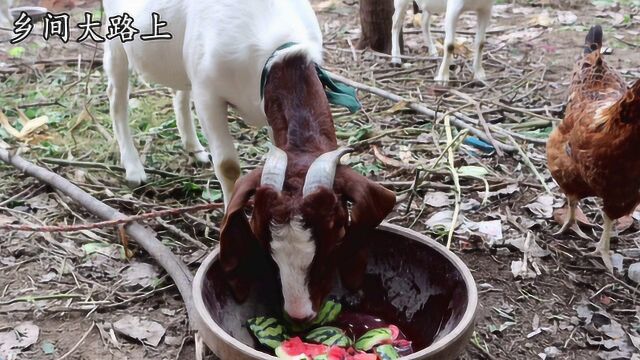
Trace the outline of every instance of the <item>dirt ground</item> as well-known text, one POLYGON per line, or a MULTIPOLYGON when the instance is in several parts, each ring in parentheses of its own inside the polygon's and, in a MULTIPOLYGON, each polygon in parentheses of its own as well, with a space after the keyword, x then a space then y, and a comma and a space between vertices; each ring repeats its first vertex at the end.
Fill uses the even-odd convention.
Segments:
MULTIPOLYGON (((640 78, 640 5, 631 1, 498 1, 488 36, 484 63, 489 79, 485 85, 470 81, 470 47, 474 16, 466 15, 461 19, 454 80, 447 89, 432 82, 440 59, 427 57, 422 37, 408 13, 405 28, 406 60, 402 68, 392 68, 386 55, 353 50, 359 36, 357 1, 313 1, 325 36, 326 68, 349 78, 403 96, 407 102, 395 103, 365 92, 358 93, 364 105, 363 114, 350 115, 337 109, 334 115, 339 139, 358 150, 346 162, 398 192, 398 205, 388 221, 420 231, 445 244, 458 192, 461 212, 451 249, 471 268, 481 295, 475 334, 460 359, 640 359, 640 310, 638 286, 625 276, 630 265, 640 261, 638 212, 618 222, 619 235, 611 243, 623 271, 608 275, 598 257, 584 255, 602 233, 599 225, 584 228, 593 240, 589 241, 570 235, 553 236, 559 228, 555 217, 565 201, 546 168, 544 141, 561 116, 572 68, 580 52, 587 29, 596 22, 604 26, 607 46, 614 52, 606 59, 630 81, 640 78), (476 121, 479 115, 468 99, 477 101, 497 140, 514 150, 509 135, 523 152, 485 153, 466 143, 455 147, 455 167, 462 176, 456 187, 447 158, 437 162, 448 145, 442 113, 461 113, 476 121), (522 260, 525 243, 531 266, 526 277, 513 277, 512 263, 522 260), (408 110, 409 100, 438 110, 438 120, 408 110)), ((0 233, 0 334, 26 323, 26 333, 38 331, 32 345, 15 351, 15 359, 57 359, 73 349, 67 359, 193 359, 194 350, 179 292, 152 259, 134 244, 135 258, 124 260, 117 232, 109 228, 71 233, 47 234, 12 231, 0 233), (122 335, 122 329, 146 328, 145 343, 122 335), (131 325, 131 319, 150 322, 131 325)), ((62 43, 34 37, 16 46, 7 43, 11 33, 0 29, 0 109, 19 130, 19 108, 29 120, 47 115, 47 125, 19 140, 0 125, 0 138, 19 149, 22 155, 65 176, 89 193, 125 213, 130 214, 219 200, 221 195, 211 169, 195 167, 181 149, 168 90, 132 79, 131 122, 147 168, 157 169, 147 186, 132 192, 125 184, 118 162, 119 156, 110 128, 104 76, 99 60, 103 51, 91 43, 62 43)), ((98 221, 63 195, 0 163, 0 223, 67 224, 98 221)), ((148 222, 148 226, 195 271, 207 248, 216 245, 221 212, 217 211, 148 222)), ((245 172, 259 164, 264 150, 265 132, 253 130, 240 121, 233 121, 230 128, 237 141, 245 172)), ((597 199, 586 199, 581 206, 590 223, 602 223, 597 199)), ((99 3, 76 0, 72 14, 76 20, 85 11, 97 11, 99 3)), ((435 37, 442 43, 442 17, 434 22, 435 37)), ((49 1, 57 7, 71 2, 49 1)))

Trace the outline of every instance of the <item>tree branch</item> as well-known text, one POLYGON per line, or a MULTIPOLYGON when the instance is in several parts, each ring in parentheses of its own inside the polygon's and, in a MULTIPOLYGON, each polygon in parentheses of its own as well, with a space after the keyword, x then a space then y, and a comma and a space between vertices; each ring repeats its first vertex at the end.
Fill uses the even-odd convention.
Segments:
MULTIPOLYGON (((156 238, 155 234, 138 223, 132 223, 126 227, 127 234, 136 241, 144 250, 148 252, 173 280, 181 295, 187 311, 191 328, 195 329, 196 322, 199 318, 194 305, 192 293, 192 286, 193 275, 184 263, 156 238)), ((117 220, 128 218, 123 214, 98 200, 64 178, 48 170, 33 164, 19 156, 10 154, 7 150, 0 147, 0 160, 15 167, 24 173, 35 178, 53 187, 68 196, 93 214, 105 220, 117 220)))

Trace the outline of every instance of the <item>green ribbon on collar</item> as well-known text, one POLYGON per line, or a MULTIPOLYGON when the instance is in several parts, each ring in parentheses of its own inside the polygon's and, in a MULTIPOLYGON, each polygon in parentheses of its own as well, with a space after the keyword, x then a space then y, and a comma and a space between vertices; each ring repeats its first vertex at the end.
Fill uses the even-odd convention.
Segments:
POLYGON ((354 88, 343 83, 334 82, 330 77, 326 71, 316 64, 316 70, 320 80, 325 87, 325 93, 330 103, 337 106, 342 106, 348 109, 351 114, 358 112, 362 107, 362 106, 357 97, 355 88, 354 88))
MULTIPOLYGON (((325 88, 325 93, 329 102, 334 105, 347 108, 351 113, 355 113, 363 108, 356 95, 356 91, 354 88, 342 83, 338 83, 333 81, 325 70, 324 71, 317 63, 315 66, 318 77, 325 88)), ((277 48, 267 60, 261 74, 260 89, 260 96, 262 100, 264 97, 264 90, 268 76, 268 71, 267 66, 269 63, 276 55, 280 51, 298 44, 294 42, 288 42, 277 48)))

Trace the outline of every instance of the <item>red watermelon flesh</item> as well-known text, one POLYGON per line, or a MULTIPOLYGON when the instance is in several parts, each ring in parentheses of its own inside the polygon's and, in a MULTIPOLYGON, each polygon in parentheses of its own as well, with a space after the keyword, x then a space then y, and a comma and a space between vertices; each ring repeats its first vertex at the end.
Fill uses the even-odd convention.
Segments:
POLYGON ((344 360, 348 355, 348 351, 343 348, 335 346, 329 350, 327 358, 329 360, 344 360))
POLYGON ((398 327, 394 325, 390 325, 388 326, 391 331, 392 335, 392 340, 394 341, 399 338, 398 337, 400 333, 400 331, 398 327))
POLYGON ((376 360, 378 359, 377 355, 373 354, 366 354, 362 353, 364 354, 358 354, 354 355, 350 358, 347 358, 347 360, 352 360, 350 359, 357 360, 376 360))
POLYGON ((319 355, 326 354, 328 349, 327 345, 320 345, 304 343, 299 337, 295 337, 285 341, 281 344, 281 348, 290 356, 303 355, 303 354, 311 358, 319 355))

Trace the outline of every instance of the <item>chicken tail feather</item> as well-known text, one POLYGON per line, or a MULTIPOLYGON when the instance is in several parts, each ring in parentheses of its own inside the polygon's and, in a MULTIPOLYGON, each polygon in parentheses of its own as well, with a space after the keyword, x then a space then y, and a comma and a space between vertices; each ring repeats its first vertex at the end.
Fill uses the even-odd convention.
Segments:
POLYGON ((616 103, 607 110, 607 118, 616 117, 623 123, 628 123, 640 124, 640 80, 638 80, 632 87, 628 89, 624 96, 616 103))
POLYGON ((603 42, 603 28, 599 25, 591 27, 591 28, 587 35, 585 40, 585 44, 584 53, 587 54, 591 53, 602 48, 603 42))

